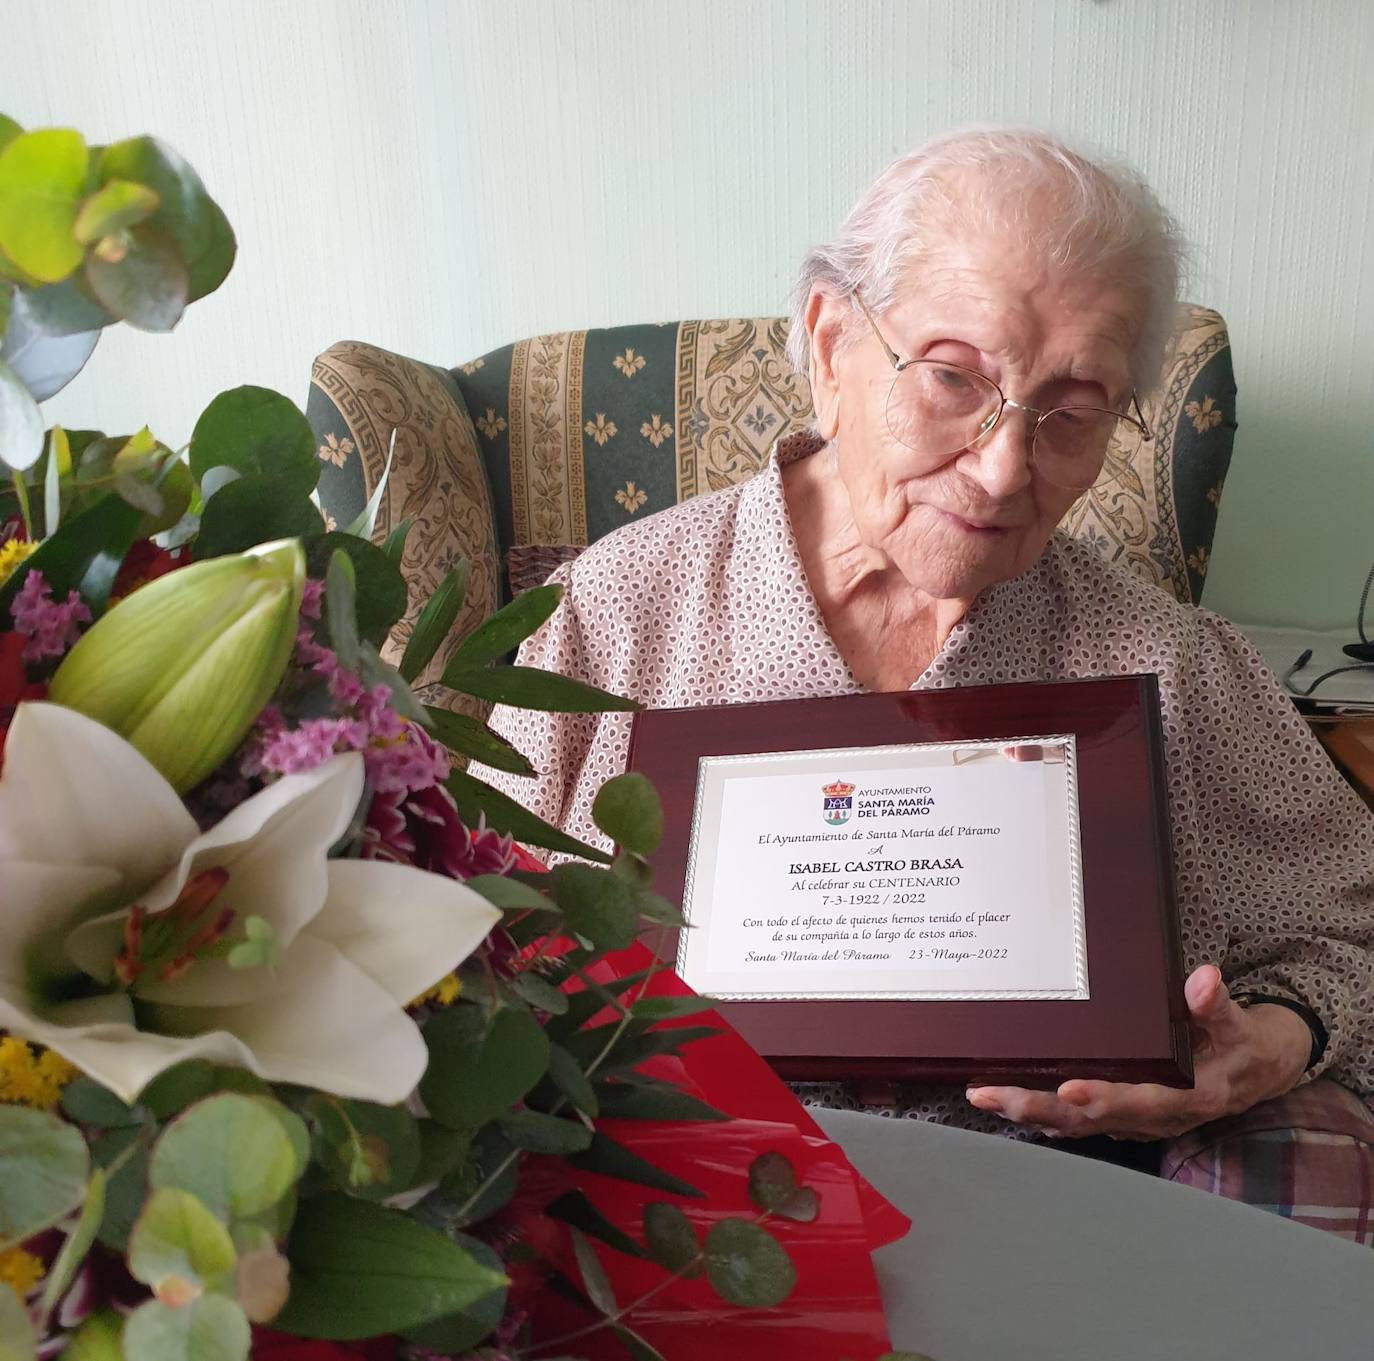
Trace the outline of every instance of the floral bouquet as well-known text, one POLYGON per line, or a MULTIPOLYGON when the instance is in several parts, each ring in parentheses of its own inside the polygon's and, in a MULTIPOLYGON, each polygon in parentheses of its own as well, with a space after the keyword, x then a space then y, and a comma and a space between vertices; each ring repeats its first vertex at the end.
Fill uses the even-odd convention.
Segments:
MULTIPOLYGON (((404 523, 378 544, 368 538, 378 498, 348 530, 327 531, 313 494, 319 462, 306 418, 279 394, 243 387, 215 398, 182 451, 137 434, 31 430, 36 387, 15 364, 0 363, 0 445, 12 472, 0 509, 0 1361, 239 1361, 243 1358, 634 1357, 728 1355, 732 1337, 759 1355, 873 1358, 886 1347, 868 1250, 902 1226, 759 1061, 639 940, 684 924, 650 885, 661 817, 654 791, 636 774, 609 781, 594 808, 615 857, 570 839, 464 770, 465 759, 528 774, 529 762, 486 725, 445 702, 498 685, 531 707, 589 712, 630 703, 568 679, 507 665, 505 657, 558 607, 558 587, 531 590, 455 641, 467 573, 459 562, 402 639, 404 523), (581 857, 546 871, 514 838, 581 857), (442 650, 443 678, 421 701, 410 685, 442 650)), ((150 138, 92 153, 74 132, 23 133, 0 118, 0 267, 11 357, 70 353, 71 318, 160 324, 232 259, 232 234, 188 166, 150 138), (67 251, 43 250, 3 197, 16 182, 67 195, 67 251), (138 291, 163 290, 161 314, 138 291)))

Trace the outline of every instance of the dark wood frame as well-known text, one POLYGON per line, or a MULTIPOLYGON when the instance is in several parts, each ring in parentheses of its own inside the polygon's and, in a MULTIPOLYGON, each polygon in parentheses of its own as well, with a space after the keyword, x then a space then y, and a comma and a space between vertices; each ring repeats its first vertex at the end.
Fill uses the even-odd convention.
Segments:
MULTIPOLYGON (((795 1080, 845 1079, 1001 1083, 1050 1088, 1073 1076, 1191 1086, 1192 1066, 1172 863, 1157 677, 1144 676, 929 690, 640 712, 634 721, 628 766, 651 778, 664 804, 664 835, 655 862, 657 890, 681 902, 700 756, 967 740, 1003 740, 1031 733, 1075 734, 1090 1000, 980 1001, 756 1000, 721 1003, 721 1012, 782 1075, 795 1080), (823 735, 813 743, 798 742, 804 734, 823 735)), ((676 932, 663 949, 670 963, 676 956, 676 932)))

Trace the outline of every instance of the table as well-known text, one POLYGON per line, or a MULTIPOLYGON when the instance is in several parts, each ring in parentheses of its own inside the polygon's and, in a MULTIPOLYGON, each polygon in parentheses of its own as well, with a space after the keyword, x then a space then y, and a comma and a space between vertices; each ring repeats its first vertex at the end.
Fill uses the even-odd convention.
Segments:
POLYGON ((1260 1210, 1080 1157, 1009 1140, 925 1123, 844 1111, 812 1110, 819 1122, 867 1178, 914 1222, 908 1237, 877 1252, 874 1258, 894 1346, 926 1353, 936 1361, 1287 1361, 1318 1356, 1324 1361, 1369 1361, 1374 1354, 1374 1252, 1260 1210))

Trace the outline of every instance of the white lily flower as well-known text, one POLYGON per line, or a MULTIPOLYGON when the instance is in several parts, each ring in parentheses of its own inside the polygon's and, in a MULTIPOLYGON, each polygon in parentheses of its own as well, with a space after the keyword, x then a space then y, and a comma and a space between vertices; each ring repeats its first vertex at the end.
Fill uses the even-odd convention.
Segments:
POLYGON ((263 1077, 391 1105, 409 1096, 427 1064, 424 1040, 403 1007, 467 958, 497 922, 500 912, 461 883, 408 866, 327 858, 328 849, 346 832, 364 789, 362 756, 353 752, 267 786, 202 835, 170 783, 127 741, 91 719, 53 704, 21 704, 8 731, 0 790, 0 1028, 51 1047, 129 1103, 163 1070, 190 1057, 241 1066, 263 1077), (265 920, 280 952, 275 964, 234 968, 222 957, 225 945, 244 941, 249 917, 265 920))

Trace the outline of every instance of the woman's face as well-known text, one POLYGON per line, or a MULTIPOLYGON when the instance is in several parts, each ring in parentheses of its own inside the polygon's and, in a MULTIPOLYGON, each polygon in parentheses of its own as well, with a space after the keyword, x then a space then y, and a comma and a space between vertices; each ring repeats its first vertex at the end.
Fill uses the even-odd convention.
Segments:
MULTIPOLYGON (((1036 561, 1057 524, 1080 493, 1048 482, 1031 465, 1032 416, 1009 406, 992 432, 971 445, 934 459, 923 458, 892 436, 886 412, 894 371, 879 341, 848 302, 826 297, 812 302, 813 384, 820 431, 836 445, 837 466, 863 545, 884 555, 912 586, 938 599, 970 599, 986 586, 1018 575, 1036 561), (841 328, 848 330, 847 344, 838 344, 841 328)), ((885 338, 901 358, 941 359, 979 371, 998 384, 1007 398, 1043 410, 1074 404, 1120 409, 1130 396, 1129 362, 1139 325, 1136 297, 1090 276, 1065 276, 1032 261, 1003 241, 951 243, 910 270, 894 304, 877 320, 885 338)))

